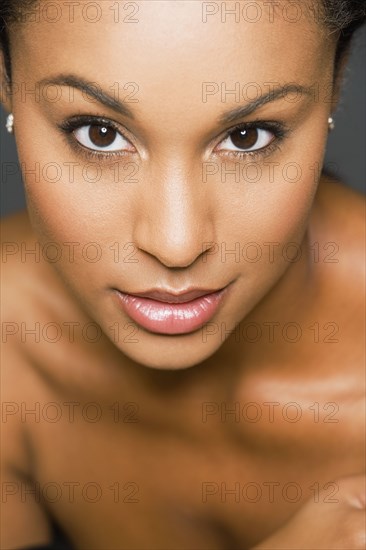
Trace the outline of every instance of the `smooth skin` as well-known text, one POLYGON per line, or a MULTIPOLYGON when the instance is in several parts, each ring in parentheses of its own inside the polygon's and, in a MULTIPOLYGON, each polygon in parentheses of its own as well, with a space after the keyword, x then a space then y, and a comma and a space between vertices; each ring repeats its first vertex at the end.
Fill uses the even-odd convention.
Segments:
POLYGON ((96 83, 110 93, 119 82, 119 100, 136 91, 137 102, 124 102, 131 116, 118 112, 63 84, 60 99, 42 92, 39 99, 16 92, 4 98, 4 108, 14 114, 14 132, 23 173, 29 211, 6 218, 2 224, 4 354, 2 363, 3 433, 6 444, 2 457, 6 496, 3 508, 2 548, 13 549, 50 540, 49 515, 53 516, 78 549, 150 550, 262 548, 340 548, 362 548, 364 500, 364 296, 364 198, 320 173, 326 143, 329 117, 336 105, 340 75, 333 74, 336 35, 331 35, 305 10, 296 24, 285 19, 280 8, 272 12, 268 3, 257 23, 212 17, 203 23, 201 2, 138 2, 137 23, 122 21, 129 9, 124 1, 118 24, 110 1, 103 1, 100 21, 92 23, 76 9, 71 23, 68 9, 56 23, 42 17, 11 29, 12 81, 31 90, 40 82, 67 74, 96 83), (218 289, 231 283, 228 295, 209 326, 187 335, 167 336, 137 328, 116 304, 113 288, 132 293, 158 287, 179 290, 195 287, 218 289), (83 133, 63 135, 58 126, 78 114, 112 120, 128 141, 119 137, 120 156, 87 158, 74 146, 83 133), (257 122, 265 147, 258 156, 229 156, 235 147, 226 134, 240 122, 257 122), (283 86, 294 84, 309 90, 271 100, 236 121, 220 122, 223 115, 252 101, 256 90, 268 93, 268 83, 283 86), (203 82, 232 89, 239 81, 242 97, 217 93, 202 99, 203 82), (260 128, 264 120, 287 128, 282 139, 260 128), (89 243, 98 243, 103 255, 96 261, 90 261, 96 248, 85 251, 89 243), (263 255, 253 262, 252 250, 242 248, 254 242, 263 255), (101 328, 98 342, 93 331, 84 332, 89 322, 101 328), (61 178, 52 182, 54 164, 61 168, 61 178), (49 322, 63 330, 57 342, 49 322), (38 482, 40 498, 26 491, 38 482), (39 323, 40 337, 25 333, 39 323), (240 244, 240 258, 225 252, 233 249, 240 244), (205 179, 203 173, 207 166, 218 170, 205 179), (223 173, 240 168, 240 179, 223 173), (50 246, 63 252, 56 262, 50 246), (29 172, 39 163, 39 180, 29 172), (23 253, 38 246, 39 256, 23 253), (239 417, 225 411, 239 406, 239 417), (128 182, 131 165, 138 171, 128 182), (224 492, 236 488, 240 496, 224 492))

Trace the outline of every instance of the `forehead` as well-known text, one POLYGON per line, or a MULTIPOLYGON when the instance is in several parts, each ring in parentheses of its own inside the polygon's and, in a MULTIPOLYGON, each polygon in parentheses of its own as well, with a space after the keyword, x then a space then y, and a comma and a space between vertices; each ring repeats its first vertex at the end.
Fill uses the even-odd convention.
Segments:
POLYGON ((204 78, 214 78, 220 73, 232 78, 239 72, 260 79, 280 75, 288 71, 294 76, 322 58, 317 54, 326 34, 317 20, 313 2, 264 1, 208 2, 197 0, 174 0, 114 1, 104 0, 97 2, 82 0, 71 2, 41 0, 17 32, 17 43, 25 45, 20 52, 25 64, 53 66, 70 70, 82 67, 94 77, 97 71, 101 79, 115 75, 133 77, 143 80, 147 71, 176 82, 200 72, 204 78))
MULTIPOLYGON (((33 82, 58 73, 76 74, 108 90, 135 82, 139 95, 139 105, 134 106, 137 112, 147 110, 149 118, 155 116, 163 117, 176 116, 177 101, 181 112, 201 113, 203 87, 211 84, 218 89, 232 89, 239 84, 242 92, 252 86, 248 94, 258 95, 258 89, 268 91, 268 84, 283 84, 294 82, 310 86, 331 71, 331 55, 332 45, 319 21, 312 1, 290 2, 286 0, 269 1, 205 2, 198 0, 177 0, 111 1, 107 0, 70 2, 41 0, 35 10, 17 30, 13 47, 19 78, 33 82), (159 108, 164 103, 164 112, 159 108)), ((215 101, 220 99, 220 94, 216 94, 215 101)))

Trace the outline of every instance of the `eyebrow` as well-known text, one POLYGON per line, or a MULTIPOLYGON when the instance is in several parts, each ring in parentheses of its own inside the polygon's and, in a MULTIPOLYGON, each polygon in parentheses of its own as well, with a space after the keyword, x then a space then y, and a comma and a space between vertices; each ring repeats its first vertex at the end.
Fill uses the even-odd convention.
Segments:
MULTIPOLYGON (((92 82, 73 74, 59 74, 59 75, 42 79, 36 84, 42 86, 55 85, 72 87, 88 94, 102 104, 118 113, 131 119, 135 118, 133 112, 127 107, 126 102, 118 100, 112 95, 102 89, 96 82, 92 82)), ((220 115, 217 121, 221 124, 230 123, 238 119, 249 115, 259 108, 268 103, 284 98, 287 94, 292 93, 299 95, 311 96, 312 88, 293 83, 275 88, 244 105, 235 108, 220 115)))
POLYGON ((291 83, 271 90, 267 93, 262 95, 246 104, 221 114, 218 119, 218 123, 230 123, 237 119, 247 116, 259 108, 268 103, 284 98, 287 94, 292 93, 302 96, 302 95, 309 96, 312 94, 312 89, 313 88, 291 83))
POLYGON ((112 95, 101 89, 100 85, 96 82, 92 82, 72 74, 59 74, 59 75, 42 79, 36 84, 42 86, 53 85, 66 86, 74 88, 86 93, 107 107, 110 108, 120 114, 132 119, 135 118, 131 110, 127 107, 126 102, 118 100, 112 95))

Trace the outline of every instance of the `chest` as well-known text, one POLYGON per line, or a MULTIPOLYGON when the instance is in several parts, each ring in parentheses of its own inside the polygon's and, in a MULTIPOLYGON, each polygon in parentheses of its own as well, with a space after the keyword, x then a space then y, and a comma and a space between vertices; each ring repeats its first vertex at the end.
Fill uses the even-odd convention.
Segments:
MULTIPOLYGON (((333 409, 323 410, 316 407, 305 412, 302 407, 282 403, 278 405, 248 404, 212 405, 206 412, 213 413, 202 417, 201 427, 189 436, 164 428, 145 426, 140 422, 106 423, 96 417, 92 406, 84 410, 85 419, 44 425, 34 435, 34 443, 38 450, 35 471, 40 497, 77 547, 146 549, 217 548, 248 548, 268 535, 290 517, 307 498, 317 499, 321 490, 326 486, 329 502, 338 497, 336 484, 326 484, 333 477, 356 470, 359 457, 334 446, 332 433, 339 435, 339 423, 323 421, 332 419, 333 409), (322 438, 327 441, 327 445, 319 445, 322 438)), ((135 419, 133 411, 129 411, 128 419, 135 419)))

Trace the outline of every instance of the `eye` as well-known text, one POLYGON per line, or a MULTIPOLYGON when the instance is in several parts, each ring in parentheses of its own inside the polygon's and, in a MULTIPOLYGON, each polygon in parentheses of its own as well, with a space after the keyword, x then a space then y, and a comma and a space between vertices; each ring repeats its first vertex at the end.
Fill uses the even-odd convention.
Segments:
POLYGON ((87 125, 81 126, 73 131, 75 137, 80 144, 89 149, 97 151, 112 151, 129 150, 133 149, 131 143, 127 140, 115 129, 113 127, 103 123, 94 123, 87 125))
POLYGON ((275 138, 274 132, 269 130, 256 127, 241 127, 233 129, 230 133, 221 143, 218 150, 225 150, 243 152, 249 152, 263 149, 269 145, 275 138))

